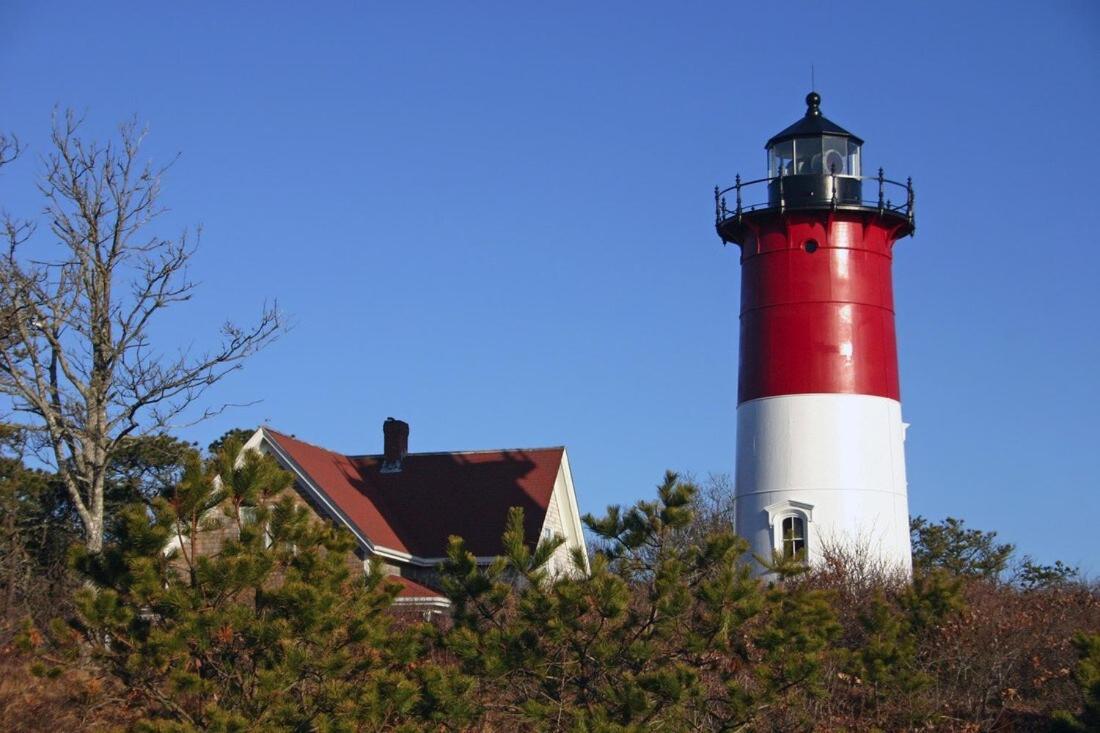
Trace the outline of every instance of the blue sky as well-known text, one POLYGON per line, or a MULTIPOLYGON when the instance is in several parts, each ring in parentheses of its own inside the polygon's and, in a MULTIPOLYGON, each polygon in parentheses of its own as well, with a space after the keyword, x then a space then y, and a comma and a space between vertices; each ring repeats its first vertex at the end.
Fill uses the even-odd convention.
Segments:
POLYGON ((1100 574, 1096 519, 1100 512, 1100 388, 1100 248, 1094 244, 1100 103, 1100 6, 1093 2, 911 3, 290 3, 7 2, 0 4, 0 126, 30 143, 29 154, 0 178, 0 200, 15 213, 33 214, 40 206, 30 185, 55 105, 87 111, 87 132, 104 136, 131 114, 149 125, 148 155, 161 162, 181 153, 166 182, 161 234, 201 224, 205 237, 191 272, 203 285, 195 301, 171 313, 159 326, 164 345, 210 343, 221 321, 254 319, 263 300, 276 298, 296 327, 221 386, 213 398, 253 404, 186 432, 204 444, 228 427, 263 422, 348 453, 378 452, 386 415, 409 420, 413 451, 567 444, 583 511, 648 497, 666 467, 702 474, 733 471, 739 277, 736 249, 723 250, 712 228, 712 187, 763 173, 763 142, 801 115, 813 64, 825 115, 866 139, 864 165, 916 183, 919 234, 896 247, 895 284, 911 510, 930 517, 959 516, 1046 562, 1061 558, 1100 574))

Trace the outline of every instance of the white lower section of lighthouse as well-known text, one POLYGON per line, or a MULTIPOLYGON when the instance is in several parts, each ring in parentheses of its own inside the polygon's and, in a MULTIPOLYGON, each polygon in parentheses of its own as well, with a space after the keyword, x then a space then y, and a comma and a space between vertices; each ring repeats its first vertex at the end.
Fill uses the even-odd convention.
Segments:
POLYGON ((888 570, 911 574, 911 554, 904 449, 905 430, 899 401, 883 397, 847 394, 801 394, 753 399, 738 406, 737 430, 735 519, 737 533, 749 541, 752 554, 771 559, 773 552, 803 552, 811 564, 819 564, 831 549, 857 553, 888 570))

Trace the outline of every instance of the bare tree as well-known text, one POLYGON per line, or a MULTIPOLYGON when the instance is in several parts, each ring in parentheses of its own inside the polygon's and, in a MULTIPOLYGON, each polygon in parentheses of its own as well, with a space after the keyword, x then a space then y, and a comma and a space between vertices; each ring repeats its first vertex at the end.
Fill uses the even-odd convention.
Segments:
MULTIPOLYGON (((208 351, 193 354, 188 346, 175 351, 158 349, 150 340, 150 326, 163 309, 191 298, 196 285, 186 275, 196 241, 185 232, 167 240, 150 231, 148 225, 164 210, 159 202, 161 177, 166 170, 138 160, 145 132, 132 121, 120 126, 117 139, 102 144, 79 137, 80 121, 71 112, 54 121, 50 151, 43 159, 44 170, 38 186, 46 201, 44 213, 57 246, 57 258, 32 259, 24 254, 36 230, 34 223, 2 214, 7 253, 0 254, 0 392, 8 394, 16 411, 28 414, 42 437, 44 457, 57 469, 84 527, 86 547, 93 552, 101 551, 104 531, 104 489, 111 458, 128 437, 168 429, 187 414, 198 421, 225 408, 196 406, 204 392, 279 334, 283 322, 275 306, 265 305, 258 323, 245 329, 228 322, 222 328, 220 345, 208 351)), ((0 166, 21 153, 17 139, 0 136, 0 166)))

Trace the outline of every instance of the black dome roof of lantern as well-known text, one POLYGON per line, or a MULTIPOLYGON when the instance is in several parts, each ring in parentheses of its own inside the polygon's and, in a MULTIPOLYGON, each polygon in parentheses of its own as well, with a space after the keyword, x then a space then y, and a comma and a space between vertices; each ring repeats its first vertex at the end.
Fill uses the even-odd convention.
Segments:
POLYGON ((805 116, 768 140, 765 147, 770 148, 778 143, 795 138, 828 135, 843 136, 849 138, 858 145, 864 144, 862 139, 829 120, 822 115, 820 109, 821 97, 816 92, 812 92, 806 96, 807 110, 805 116))

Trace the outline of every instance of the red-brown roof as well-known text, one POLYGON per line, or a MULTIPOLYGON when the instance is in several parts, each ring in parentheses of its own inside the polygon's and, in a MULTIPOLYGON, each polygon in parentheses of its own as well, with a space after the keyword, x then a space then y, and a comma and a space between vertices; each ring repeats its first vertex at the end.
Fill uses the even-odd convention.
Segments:
POLYGON ((446 599, 443 594, 428 587, 403 576, 391 575, 385 579, 389 581, 395 581, 401 585, 401 589, 398 593, 397 598, 420 599, 446 599))
POLYGON ((537 543, 564 452, 562 447, 453 453, 407 454, 398 473, 381 473, 382 456, 351 456, 329 451, 265 427, 265 433, 347 519, 373 544, 424 558, 444 557, 449 535, 463 536, 470 551, 480 557, 499 555, 502 550, 500 541, 509 507, 518 506, 524 510, 526 538, 532 544, 537 543))

